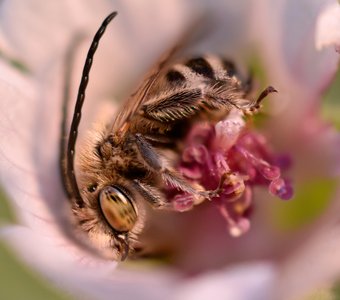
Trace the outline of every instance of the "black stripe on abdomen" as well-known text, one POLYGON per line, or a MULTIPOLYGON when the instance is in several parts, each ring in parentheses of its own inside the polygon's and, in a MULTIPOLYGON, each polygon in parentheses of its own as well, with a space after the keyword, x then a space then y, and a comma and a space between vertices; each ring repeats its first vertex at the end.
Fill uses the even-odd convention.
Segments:
POLYGON ((174 70, 170 70, 166 75, 166 78, 169 83, 176 84, 181 84, 185 82, 186 80, 185 76, 181 73, 178 71, 174 70))
POLYGON ((237 75, 237 71, 235 65, 232 61, 224 59, 223 58, 222 63, 223 67, 227 73, 227 75, 231 77, 235 75, 237 75))
POLYGON ((195 73, 203 76, 210 79, 214 79, 214 71, 213 69, 207 60, 201 57, 197 57, 199 58, 194 58, 189 60, 185 65, 193 72, 195 73))

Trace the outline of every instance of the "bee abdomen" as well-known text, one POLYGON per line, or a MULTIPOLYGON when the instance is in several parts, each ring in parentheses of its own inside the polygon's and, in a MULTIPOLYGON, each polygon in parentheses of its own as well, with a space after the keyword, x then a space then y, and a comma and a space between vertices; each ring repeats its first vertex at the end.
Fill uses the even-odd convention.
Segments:
POLYGON ((215 79, 215 73, 212 67, 208 61, 208 60, 202 57, 197 57, 199 58, 194 58, 187 61, 185 65, 189 68, 191 72, 209 79, 215 79))
POLYGON ((235 80, 239 80, 239 74, 233 62, 229 60, 224 59, 218 56, 209 55, 205 56, 192 58, 179 64, 174 65, 166 74, 165 77, 166 81, 172 86, 191 85, 201 81, 209 82, 222 81, 230 80, 230 78, 234 78, 235 80))
POLYGON ((235 64, 230 60, 224 59, 221 60, 223 68, 226 72, 229 77, 238 76, 235 64))
POLYGON ((176 85, 180 85, 184 83, 185 83, 186 79, 184 75, 180 72, 175 70, 171 70, 166 74, 166 78, 167 82, 176 85))

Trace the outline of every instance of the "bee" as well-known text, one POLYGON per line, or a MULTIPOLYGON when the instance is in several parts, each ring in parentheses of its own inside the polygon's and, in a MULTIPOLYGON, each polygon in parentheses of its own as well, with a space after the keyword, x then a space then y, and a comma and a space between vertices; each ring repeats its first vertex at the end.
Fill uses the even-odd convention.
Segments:
MULTIPOLYGON (((75 155, 75 147, 90 70, 98 44, 107 26, 118 13, 114 12, 105 19, 94 37, 87 56, 82 75, 70 130, 67 146, 61 163, 64 185, 72 206, 75 222, 80 232, 87 234, 94 248, 100 252, 103 256, 117 260, 124 260, 133 250, 145 222, 144 215, 146 203, 157 209, 170 209, 171 205, 164 192, 164 186, 170 186, 194 196, 198 202, 216 196, 219 190, 207 191, 201 186, 190 183, 176 171, 175 164, 179 157, 183 139, 194 123, 205 121, 215 123, 226 117, 231 110, 236 108, 246 113, 252 113, 258 110, 262 99, 275 89, 270 87, 263 91, 256 101, 245 99, 250 90, 250 82, 242 81, 233 63, 216 56, 198 56, 174 62, 176 47, 168 52, 148 74, 136 92, 132 94, 110 124, 92 140, 92 145, 80 156, 79 179, 76 178, 74 163, 75 155)), ((221 178, 221 186, 226 178, 221 178)))

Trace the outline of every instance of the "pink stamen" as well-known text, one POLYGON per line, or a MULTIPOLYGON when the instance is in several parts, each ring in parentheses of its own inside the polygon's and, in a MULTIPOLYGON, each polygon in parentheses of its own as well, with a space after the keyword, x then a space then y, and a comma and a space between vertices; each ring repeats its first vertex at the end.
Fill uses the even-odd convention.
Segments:
POLYGON ((184 175, 187 178, 193 180, 197 180, 197 181, 201 179, 203 175, 202 172, 201 168, 198 167, 200 166, 193 166, 191 167, 179 167, 179 169, 180 173, 184 175))
MULTIPOLYGON (((215 191, 210 198, 211 202, 218 207, 221 214, 226 221, 230 235, 237 237, 248 231, 250 227, 250 217, 253 206, 253 186, 267 186, 270 193, 284 200, 290 199, 293 195, 293 189, 290 182, 281 178, 282 166, 287 167, 289 158, 281 156, 281 162, 278 155, 273 155, 264 136, 258 133, 245 129, 243 121, 238 119, 238 115, 234 114, 227 120, 219 122, 216 126, 195 126, 188 135, 187 142, 177 169, 184 177, 208 191, 215 191)), ((195 201, 195 195, 174 190, 169 190, 169 196, 173 203, 174 210, 185 211, 191 209, 200 202, 195 201)))
POLYGON ((292 198, 293 194, 293 189, 291 185, 283 179, 282 178, 278 178, 278 179, 272 181, 269 186, 269 191, 274 195, 279 197, 284 200, 288 200, 292 198))
POLYGON ((217 175, 221 176, 225 173, 229 172, 230 170, 230 169, 226 160, 223 154, 219 151, 217 152, 216 152, 214 156, 214 160, 216 167, 216 168, 218 171, 217 175))
POLYGON ((269 180, 273 180, 279 178, 281 174, 280 175, 281 172, 279 168, 275 166, 270 165, 269 163, 260 158, 256 157, 248 151, 242 147, 236 147, 237 150, 259 171, 263 177, 269 180))
POLYGON ((242 235, 247 232, 250 228, 250 224, 249 220, 245 218, 241 218, 237 221, 232 218, 228 212, 226 206, 222 205, 219 208, 221 214, 226 221, 228 225, 228 230, 230 235, 234 237, 238 237, 242 235))
POLYGON ((191 210, 194 204, 194 196, 190 194, 186 193, 181 193, 183 194, 177 194, 173 199, 173 205, 175 210, 181 212, 191 210))
POLYGON ((235 225, 230 227, 229 230, 230 235, 234 237, 238 237, 244 234, 249 231, 250 227, 250 223, 249 219, 245 218, 240 218, 236 224, 235 222, 235 225))

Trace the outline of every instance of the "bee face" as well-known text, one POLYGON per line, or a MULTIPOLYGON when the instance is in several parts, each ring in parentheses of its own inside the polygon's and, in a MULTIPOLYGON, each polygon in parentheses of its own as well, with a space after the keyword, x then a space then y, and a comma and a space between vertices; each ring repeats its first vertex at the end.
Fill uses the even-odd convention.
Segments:
MULTIPOLYGON (((232 109, 238 109, 246 113, 252 113, 258 109, 261 100, 269 93, 276 90, 269 89, 261 94, 257 101, 245 99, 249 89, 239 78, 237 71, 233 64, 216 56, 195 57, 175 62, 175 49, 167 53, 149 73, 135 93, 125 102, 123 107, 109 125, 92 139, 88 149, 82 150, 79 169, 79 189, 74 168, 74 160, 76 137, 90 69, 99 40, 108 24, 117 13, 113 13, 106 18, 95 36, 90 48, 84 68, 70 131, 67 150, 62 161, 62 170, 66 191, 70 199, 74 214, 83 232, 86 232, 96 248, 100 251, 111 251, 114 259, 124 259, 132 250, 145 221, 144 215, 145 205, 150 205, 154 208, 172 208, 165 191, 169 186, 188 194, 198 203, 215 195, 221 188, 209 192, 198 184, 189 183, 176 169, 176 158, 180 157, 181 142, 194 123, 205 121, 215 123, 227 116, 232 109)), ((221 178, 220 187, 227 177, 225 173, 221 178)))
POLYGON ((83 201, 80 207, 73 201, 73 210, 76 220, 75 225, 79 227, 81 232, 85 232, 89 237, 92 244, 101 256, 112 259, 121 260, 133 248, 135 243, 132 240, 139 234, 143 227, 144 213, 143 200, 139 194, 133 189, 133 178, 145 178, 146 173, 138 162, 135 151, 131 150, 132 145, 127 141, 113 141, 112 137, 108 138, 108 131, 104 130, 98 132, 98 129, 89 133, 87 140, 80 148, 77 164, 78 168, 78 182, 80 191, 83 201))

